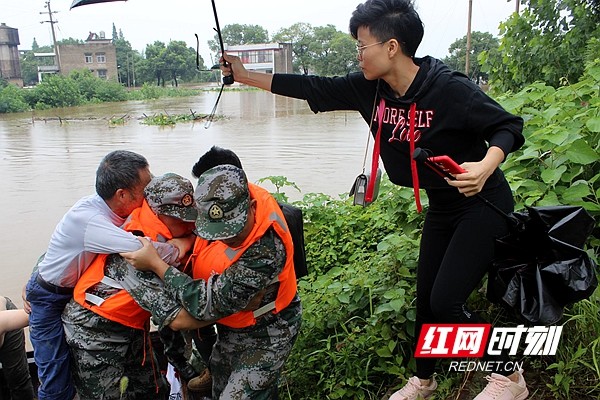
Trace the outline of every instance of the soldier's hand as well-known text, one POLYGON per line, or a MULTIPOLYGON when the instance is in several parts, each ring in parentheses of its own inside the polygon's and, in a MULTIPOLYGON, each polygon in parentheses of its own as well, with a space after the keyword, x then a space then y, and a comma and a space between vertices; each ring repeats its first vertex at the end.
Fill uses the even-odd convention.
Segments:
POLYGON ((162 279, 164 278, 164 274, 169 266, 163 261, 158 252, 148 239, 139 236, 138 239, 142 244, 142 248, 133 252, 120 253, 121 256, 128 262, 137 269, 143 271, 150 271, 155 273, 162 279))
POLYGON ((177 238, 173 238, 167 242, 171 244, 178 249, 179 255, 177 261, 183 263, 186 256, 192 249, 194 245, 196 236, 192 234, 185 237, 177 238))

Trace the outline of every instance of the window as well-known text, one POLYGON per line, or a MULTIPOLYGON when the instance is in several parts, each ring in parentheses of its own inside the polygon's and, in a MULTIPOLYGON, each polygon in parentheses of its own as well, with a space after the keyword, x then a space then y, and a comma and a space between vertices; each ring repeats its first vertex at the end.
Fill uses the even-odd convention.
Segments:
POLYGON ((106 58, 105 53, 96 53, 96 57, 97 63, 106 63, 106 58))
POLYGON ((90 53, 85 53, 84 58, 85 56, 85 63, 88 64, 92 63, 93 61, 92 54, 90 53))
POLYGON ((107 79, 107 70, 103 69, 99 69, 97 72, 100 79, 107 79))
POLYGON ((247 64, 256 63, 268 63, 273 61, 273 56, 272 51, 268 50, 254 50, 250 51, 245 51, 241 52, 239 56, 243 63, 247 64))

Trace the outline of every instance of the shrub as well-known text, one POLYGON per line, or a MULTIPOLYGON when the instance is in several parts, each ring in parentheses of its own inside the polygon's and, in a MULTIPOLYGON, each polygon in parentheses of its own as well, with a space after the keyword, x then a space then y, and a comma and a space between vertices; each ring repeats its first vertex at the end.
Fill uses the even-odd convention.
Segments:
POLYGON ((21 112, 28 110, 30 108, 24 98, 23 94, 23 90, 13 85, 7 85, 0 89, 0 113, 21 112))
POLYGON ((112 81, 107 81, 101 80, 100 84, 96 87, 96 91, 94 97, 97 100, 101 102, 116 102, 123 101, 127 100, 127 92, 125 88, 120 84, 116 82, 112 81))
POLYGON ((30 99, 30 104, 36 108, 64 107, 81 105, 83 98, 75 81, 66 77, 58 75, 49 75, 40 84, 36 86, 30 99))

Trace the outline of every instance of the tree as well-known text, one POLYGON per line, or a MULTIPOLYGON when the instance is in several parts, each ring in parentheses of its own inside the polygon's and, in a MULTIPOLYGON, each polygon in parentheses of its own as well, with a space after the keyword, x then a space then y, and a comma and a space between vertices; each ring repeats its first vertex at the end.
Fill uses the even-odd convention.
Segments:
MULTIPOLYGON (((222 37, 225 45, 237 45, 252 44, 269 43, 269 38, 268 31, 259 25, 230 24, 223 27, 222 30, 222 37)), ((208 41, 209 49, 218 56, 215 59, 217 62, 220 57, 220 53, 221 51, 218 36, 219 35, 215 33, 214 39, 208 41)))
POLYGON ((537 81, 542 81, 554 87, 558 87, 562 81, 576 82, 583 73, 586 55, 592 39, 600 36, 600 0, 520 0, 527 6, 520 15, 514 14, 505 22, 501 24, 501 33, 502 37, 498 51, 490 51, 482 54, 483 70, 489 74, 492 85, 500 91, 512 90, 517 91, 528 84, 537 81))
POLYGON ((59 46, 60 45, 77 45, 86 43, 82 40, 70 37, 66 39, 62 39, 57 42, 59 46))
POLYGON ((330 43, 331 47, 331 51, 323 68, 317 73, 324 75, 344 75, 351 72, 359 71, 359 65, 356 53, 356 44, 353 38, 345 32, 337 31, 331 39, 330 43))
POLYGON ((119 77, 119 82, 128 86, 133 86, 134 82, 135 63, 141 59, 141 57, 138 52, 133 50, 130 42, 124 39, 118 38, 112 41, 116 49, 117 66, 119 77))
POLYGON ((165 75, 169 74, 176 87, 178 86, 178 77, 183 76, 193 76, 196 68, 195 61, 196 54, 194 50, 187 47, 185 41, 171 41, 166 48, 160 55, 165 75))
MULTIPOLYGON (((470 63, 470 67, 467 75, 472 79, 479 83, 480 79, 487 81, 489 74, 481 72, 481 66, 478 61, 478 57, 481 52, 488 50, 494 50, 498 48, 499 40, 489 33, 476 31, 471 33, 471 50, 469 54, 470 63)), ((466 58, 466 50, 467 36, 462 37, 450 45, 449 50, 450 55, 441 60, 452 69, 458 71, 465 72, 466 58)))
POLYGON ((282 43, 292 43, 292 50, 294 71, 300 71, 304 74, 308 74, 313 62, 309 48, 314 38, 314 29, 309 23, 297 23, 287 28, 283 28, 274 35, 273 40, 282 43))
POLYGON ((349 72, 358 70, 358 62, 356 56, 356 49, 354 41, 348 34, 336 30, 335 26, 331 25, 323 27, 315 27, 314 30, 313 40, 309 46, 310 53, 313 59, 314 73, 324 76, 339 75, 344 75, 349 72))
POLYGON ((157 86, 164 86, 165 59, 162 55, 166 50, 166 47, 164 43, 156 40, 154 43, 146 46, 145 55, 145 59, 140 68, 140 73, 152 76, 156 81, 157 86))
POLYGON ((53 59, 45 57, 41 58, 35 57, 34 53, 50 53, 54 52, 53 46, 39 46, 34 38, 32 45, 32 50, 24 52, 20 57, 21 73, 23 80, 25 86, 31 86, 38 83, 38 66, 47 65, 53 65, 53 59))

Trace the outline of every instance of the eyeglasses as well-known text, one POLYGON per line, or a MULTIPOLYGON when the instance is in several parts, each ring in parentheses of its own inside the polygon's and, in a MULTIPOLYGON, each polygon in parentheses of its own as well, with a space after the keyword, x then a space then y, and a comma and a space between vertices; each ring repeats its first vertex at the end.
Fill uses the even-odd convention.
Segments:
POLYGON ((381 41, 379 42, 378 42, 366 45, 362 45, 362 46, 357 43, 356 45, 356 49, 359 57, 362 57, 364 50, 369 47, 382 44, 386 42, 385 41, 381 41))

